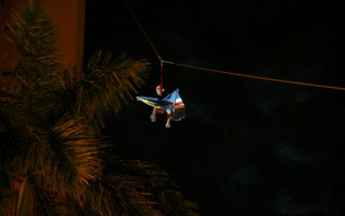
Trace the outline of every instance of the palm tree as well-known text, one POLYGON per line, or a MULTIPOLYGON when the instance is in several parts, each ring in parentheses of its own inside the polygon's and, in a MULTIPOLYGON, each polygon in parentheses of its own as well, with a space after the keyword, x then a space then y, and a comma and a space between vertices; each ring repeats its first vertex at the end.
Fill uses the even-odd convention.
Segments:
POLYGON ((104 137, 101 133, 104 117, 111 112, 118 113, 127 100, 143 84, 149 69, 149 63, 145 60, 134 60, 124 54, 115 59, 111 52, 98 51, 91 56, 87 66, 81 77, 77 77, 77 71, 66 70, 62 65, 61 53, 55 45, 56 30, 50 21, 48 12, 29 3, 20 14, 14 12, 8 26, 14 36, 11 40, 16 48, 18 56, 18 63, 7 84, 1 86, 0 119, 0 215, 171 215, 196 215, 196 205, 182 197, 179 189, 166 173, 155 165, 139 161, 131 161, 119 160, 106 154, 104 150, 109 145, 102 141, 104 137))

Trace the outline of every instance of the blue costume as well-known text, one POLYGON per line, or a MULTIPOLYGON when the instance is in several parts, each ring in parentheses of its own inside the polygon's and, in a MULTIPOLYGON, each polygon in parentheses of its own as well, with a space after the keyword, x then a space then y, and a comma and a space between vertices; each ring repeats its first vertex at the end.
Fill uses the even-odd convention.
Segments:
MULTIPOLYGON (((186 116, 185 107, 185 106, 179 94, 179 89, 177 89, 163 99, 155 97, 139 96, 136 97, 138 101, 141 101, 146 104, 155 108, 153 112, 150 116, 151 121, 154 122, 156 121, 156 116, 158 112, 166 112, 167 114, 167 122, 166 127, 169 128, 171 127, 170 120, 176 121, 180 121, 181 120, 186 116)), ((157 94, 160 95, 161 93, 157 91, 157 94)), ((157 86, 156 91, 159 87, 161 86, 157 86)), ((161 87, 160 90, 162 90, 161 87)))

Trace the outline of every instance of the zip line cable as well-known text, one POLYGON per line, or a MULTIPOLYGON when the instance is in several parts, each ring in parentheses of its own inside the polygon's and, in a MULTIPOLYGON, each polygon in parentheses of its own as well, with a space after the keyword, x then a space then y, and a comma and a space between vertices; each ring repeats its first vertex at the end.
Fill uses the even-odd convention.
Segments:
POLYGON ((166 63, 183 67, 189 68, 206 71, 211 72, 218 73, 235 76, 249 78, 263 80, 276 82, 293 84, 296 85, 308 86, 322 88, 333 89, 337 90, 341 90, 345 91, 345 88, 341 87, 330 86, 301 82, 288 80, 278 79, 266 77, 257 76, 231 72, 218 70, 200 67, 183 64, 171 62, 163 60, 162 61, 166 63))
POLYGON ((125 3, 127 7, 134 19, 137 24, 151 47, 154 51, 157 56, 158 60, 160 60, 161 74, 161 80, 160 84, 162 89, 163 89, 163 63, 162 59, 157 50, 151 41, 144 29, 141 25, 139 21, 135 15, 132 9, 128 3, 127 0, 124 0, 125 3))
POLYGON ((135 15, 133 11, 127 1, 128 0, 124 0, 128 8, 137 24, 147 40, 161 62, 161 85, 163 89, 163 62, 166 63, 179 66, 181 67, 190 68, 198 70, 201 70, 209 72, 218 73, 235 76, 249 78, 263 80, 274 82, 286 83, 291 84, 303 86, 315 87, 320 88, 338 90, 345 91, 345 87, 340 87, 324 85, 310 83, 294 81, 274 78, 257 76, 231 72, 225 71, 206 68, 188 65, 186 64, 176 63, 163 60, 156 49, 143 28, 138 20, 135 15))
POLYGON ((145 31, 141 25, 139 21, 135 15, 132 9, 128 3, 127 0, 124 0, 125 3, 134 19, 137 24, 147 40, 157 56, 158 59, 161 60, 161 57, 153 44, 149 38, 145 31))

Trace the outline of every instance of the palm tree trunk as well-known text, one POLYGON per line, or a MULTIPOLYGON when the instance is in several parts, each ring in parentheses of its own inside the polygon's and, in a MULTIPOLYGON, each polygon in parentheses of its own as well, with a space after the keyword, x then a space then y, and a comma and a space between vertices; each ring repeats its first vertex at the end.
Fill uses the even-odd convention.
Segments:
POLYGON ((28 216, 32 215, 33 200, 32 191, 32 186, 28 180, 27 179, 23 181, 22 181, 19 186, 19 193, 16 202, 16 207, 15 216, 28 216))

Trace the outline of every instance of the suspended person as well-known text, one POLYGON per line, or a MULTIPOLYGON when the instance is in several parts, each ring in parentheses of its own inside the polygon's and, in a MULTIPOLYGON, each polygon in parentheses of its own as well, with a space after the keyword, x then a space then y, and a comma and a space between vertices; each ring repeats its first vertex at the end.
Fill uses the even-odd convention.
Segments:
MULTIPOLYGON (((148 105, 153 106, 153 111, 151 115, 150 114, 150 119, 152 122, 156 122, 158 112, 159 113, 166 113, 167 115, 167 121, 165 125, 166 128, 171 128, 171 120, 175 121, 179 121, 184 118, 186 114, 185 111, 185 107, 183 102, 179 94, 179 89, 177 89, 163 99, 154 97, 138 96, 136 97, 138 101, 141 101, 148 105)), ((158 96, 162 97, 163 95, 164 90, 160 84, 156 88, 156 92, 158 96)))

